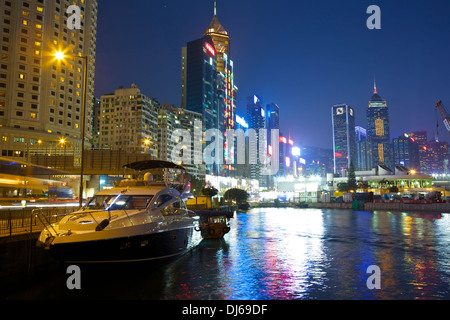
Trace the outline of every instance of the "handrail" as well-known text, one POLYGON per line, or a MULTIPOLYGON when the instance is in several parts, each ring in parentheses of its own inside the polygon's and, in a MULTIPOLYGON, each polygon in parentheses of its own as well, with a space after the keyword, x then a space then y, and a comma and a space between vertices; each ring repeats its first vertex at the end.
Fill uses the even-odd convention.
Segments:
MULTIPOLYGON (((32 215, 34 215, 40 222, 44 227, 46 229, 50 232, 52 236, 57 236, 58 234, 52 225, 44 214, 42 209, 40 207, 39 209, 35 209, 32 211, 32 215), (53 229, 53 233, 52 231, 53 229)), ((58 215, 55 216, 58 217, 58 215)))

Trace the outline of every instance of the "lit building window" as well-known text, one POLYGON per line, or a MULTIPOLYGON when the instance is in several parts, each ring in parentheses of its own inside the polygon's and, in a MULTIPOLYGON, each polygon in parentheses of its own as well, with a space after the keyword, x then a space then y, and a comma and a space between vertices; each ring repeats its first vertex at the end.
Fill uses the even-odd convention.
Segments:
POLYGON ((384 162, 384 145, 382 144, 378 144, 378 154, 380 163, 384 162))
POLYGON ((376 135, 379 136, 384 136, 384 121, 380 118, 379 118, 375 121, 375 125, 376 135))

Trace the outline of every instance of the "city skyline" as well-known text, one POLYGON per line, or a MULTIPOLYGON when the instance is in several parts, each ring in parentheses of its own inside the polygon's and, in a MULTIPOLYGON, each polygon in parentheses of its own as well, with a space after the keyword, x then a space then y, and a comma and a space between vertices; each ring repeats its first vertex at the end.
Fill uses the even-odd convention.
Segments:
MULTIPOLYGON (((449 103, 448 82, 445 75, 450 69, 444 62, 450 48, 446 37, 450 28, 443 23, 445 10, 450 5, 441 1, 430 7, 413 0, 406 6, 380 1, 382 30, 369 30, 366 26, 368 1, 335 4, 331 2, 321 5, 278 2, 276 6, 267 1, 238 3, 230 0, 217 2, 217 15, 232 39, 231 54, 235 64, 235 84, 239 89, 237 101, 237 113, 243 115, 246 97, 255 94, 262 96, 267 103, 276 103, 280 108, 280 125, 291 129, 291 135, 297 144, 332 148, 330 106, 344 102, 355 109, 356 125, 366 128, 365 111, 372 92, 373 75, 377 80, 377 88, 390 105, 391 139, 409 131, 426 130, 430 138, 435 135, 436 121, 434 106, 438 100, 449 103), (310 121, 311 110, 316 121, 310 121), (294 111, 299 117, 290 116, 294 111)), ((163 102, 180 106, 180 48, 189 40, 198 38, 209 24, 213 15, 214 1, 196 0, 188 4, 171 1, 146 3, 131 1, 126 7, 119 1, 99 2, 97 57, 96 97, 113 91, 121 85, 138 84, 146 94, 163 102), (119 60, 137 61, 122 68, 119 60), (153 19, 140 19, 148 13, 153 19), (140 37, 134 41, 133 33, 140 37), (118 42, 128 45, 117 46, 118 42)), ((440 141, 449 141, 449 136, 440 125, 440 141)))

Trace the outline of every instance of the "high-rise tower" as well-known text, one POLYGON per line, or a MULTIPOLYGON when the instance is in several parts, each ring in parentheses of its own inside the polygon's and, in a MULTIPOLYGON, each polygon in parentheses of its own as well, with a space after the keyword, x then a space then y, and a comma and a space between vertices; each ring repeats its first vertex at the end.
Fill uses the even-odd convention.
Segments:
POLYGON ((355 168, 357 165, 356 149, 355 130, 355 122, 354 109, 344 104, 340 104, 332 107, 333 142, 334 150, 334 172, 342 174, 343 172, 348 170, 352 161, 355 168))
POLYGON ((231 59, 230 40, 228 33, 218 20, 217 11, 217 3, 214 1, 214 15, 212 20, 204 34, 204 36, 210 36, 214 44, 216 50, 217 70, 223 79, 223 81, 218 81, 223 83, 223 92, 221 99, 224 104, 224 113, 223 124, 226 129, 235 129, 236 103, 237 88, 234 83, 234 73, 233 71, 234 65, 231 59))
POLYGON ((390 136, 389 119, 389 112, 386 101, 378 95, 376 84, 374 82, 374 93, 372 97, 369 101, 369 106, 367 110, 367 119, 368 127, 367 134, 372 146, 372 165, 375 167, 382 165, 386 166, 392 170, 394 169, 390 136))
POLYGON ((74 151, 75 157, 75 165, 80 163, 83 93, 83 79, 84 69, 88 68, 86 91, 87 99, 86 114, 86 143, 90 142, 93 117, 97 16, 97 0, 85 1, 80 0, 68 1, 10 1, 1 1, 0 28, 2 35, 0 50, 0 133, 2 137, 0 144, 1 156, 20 157, 31 161, 31 154, 42 153, 52 148, 52 154, 74 151), (67 7, 72 4, 78 6, 83 14, 80 29, 71 30, 67 24, 68 18, 67 7), (66 58, 62 61, 56 61, 54 54, 58 51, 65 52, 66 58), (82 56, 88 56, 88 66, 83 64, 82 56))
MULTIPOLYGON (((200 39, 189 42, 187 46, 182 49, 182 71, 181 108, 203 114, 204 130, 217 129, 225 134, 226 129, 236 129, 236 98, 237 88, 234 84, 233 62, 230 58, 230 38, 227 32, 220 23, 217 16, 217 6, 215 1, 214 6, 214 16, 206 31, 200 39)), ((213 170, 215 175, 220 175, 228 170, 233 171, 234 169, 232 165, 223 164, 207 170, 210 174, 213 170)), ((224 151, 224 159, 231 159, 235 157, 234 146, 228 148, 225 140, 224 151)))

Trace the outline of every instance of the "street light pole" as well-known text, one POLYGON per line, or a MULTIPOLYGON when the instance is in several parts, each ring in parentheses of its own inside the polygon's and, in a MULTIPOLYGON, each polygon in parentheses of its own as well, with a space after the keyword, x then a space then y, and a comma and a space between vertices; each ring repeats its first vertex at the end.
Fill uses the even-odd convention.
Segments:
POLYGON ((83 192, 84 186, 83 188, 84 176, 84 166, 85 144, 85 139, 86 121, 87 87, 87 79, 88 63, 88 59, 87 55, 82 57, 84 64, 83 87, 83 94, 82 115, 81 144, 81 172, 80 177, 79 200, 79 204, 81 208, 83 204, 83 192))
MULTIPOLYGON (((79 198, 79 204, 81 208, 83 204, 83 193, 84 185, 83 187, 84 179, 84 165, 85 143, 86 120, 87 92, 87 86, 88 64, 88 55, 84 56, 70 55, 72 59, 79 58, 83 60, 84 67, 83 82, 83 94, 82 111, 81 146, 81 171, 80 175, 79 198)), ((54 54, 57 60, 62 60, 66 57, 65 52, 59 51, 54 54)))

